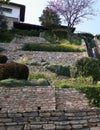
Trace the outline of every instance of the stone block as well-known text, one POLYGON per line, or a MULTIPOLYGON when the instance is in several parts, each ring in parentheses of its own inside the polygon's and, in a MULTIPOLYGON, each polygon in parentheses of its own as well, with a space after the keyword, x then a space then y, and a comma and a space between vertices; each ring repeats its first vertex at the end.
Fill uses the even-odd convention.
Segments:
POLYGON ((91 128, 89 129, 91 130, 100 130, 100 127, 93 127, 91 128))
POLYGON ((30 126, 31 130, 35 130, 42 129, 42 125, 32 125, 30 126))
POLYGON ((9 126, 9 128, 8 126, 6 130, 22 130, 23 128, 23 126, 9 126))
POLYGON ((6 127, 2 126, 0 126, 0 130, 6 130, 6 127))
POLYGON ((55 125, 53 124, 43 124, 43 130, 55 130, 55 125))

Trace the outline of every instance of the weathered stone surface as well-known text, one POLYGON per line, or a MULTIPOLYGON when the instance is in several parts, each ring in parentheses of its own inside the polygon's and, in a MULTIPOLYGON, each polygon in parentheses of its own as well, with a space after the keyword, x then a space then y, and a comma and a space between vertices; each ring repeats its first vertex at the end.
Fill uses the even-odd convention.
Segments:
POLYGON ((100 109, 89 109, 87 110, 53 110, 44 110, 29 112, 18 112, 18 116, 14 117, 17 113, 16 111, 16 114, 12 112, 5 112, 5 115, 12 115, 10 116, 4 117, 0 117, 0 130, 98 130, 100 129, 99 124, 100 126, 100 118, 99 114, 100 114, 100 109), (93 116, 97 117, 97 119, 99 119, 94 122, 92 122, 92 119, 95 117, 93 116), (95 111, 95 114, 92 115, 91 116, 87 113, 95 111), (33 115, 36 115, 34 114, 38 113, 35 118, 33 115), (76 115, 80 117, 75 119, 76 115), (66 119, 66 114, 69 117, 67 118, 66 119), (77 114, 77 113, 81 113, 82 114, 77 114), (88 123, 88 118, 89 120, 89 122, 88 123), (98 112, 98 115, 95 115, 97 114, 98 112), (68 118, 71 117, 70 119, 68 118), (89 117, 87 118, 84 117, 89 117), (29 117, 28 115, 29 113, 29 117), (85 113, 87 114, 84 114, 85 113))
POLYGON ((43 52, 39 51, 24 51, 18 50, 22 48, 23 44, 23 42, 19 41, 21 42, 20 44, 13 42, 15 43, 0 43, 0 46, 5 48, 7 50, 3 53, 8 57, 9 60, 7 61, 15 61, 21 58, 27 58, 27 62, 30 63, 36 62, 41 63, 41 61, 51 62, 58 63, 65 63, 69 65, 73 63, 77 60, 85 56, 87 56, 87 53, 85 52, 81 52, 83 53, 79 52, 80 53, 75 52, 76 53, 70 52, 65 53, 67 52, 45 52, 41 51, 43 52))
MULTIPOLYGON (((55 96, 55 88, 49 86, 47 87, 32 87, 28 86, 30 87, 22 87, 10 88, 0 87, 0 103, 3 104, 2 107, 2 111, 7 111, 12 112, 10 111, 16 112, 26 111, 28 112, 23 115, 23 116, 27 117, 25 116, 30 116, 32 115, 34 117, 38 116, 38 112, 34 112, 29 114, 28 111, 37 110, 55 110, 56 105, 55 96)), ((0 116, 3 117, 7 116, 9 117, 13 116, 17 117, 21 117, 22 116, 19 112, 18 114, 15 113, 14 112, 12 116, 9 112, 8 115, 2 114, 1 112, 0 116)))
POLYGON ((0 126, 0 130, 6 130, 6 127, 0 126))
POLYGON ((89 129, 91 130, 100 130, 100 127, 93 127, 91 128, 89 129))
POLYGON ((21 126, 8 126, 6 130, 22 130, 23 127, 21 126))
POLYGON ((18 35, 12 40, 12 43, 18 43, 16 44, 25 43, 50 43, 44 39, 45 38, 39 37, 34 37, 30 36, 32 37, 28 36, 24 36, 18 35))
POLYGON ((35 130, 42 129, 42 125, 31 125, 31 130, 35 130))
POLYGON ((53 124, 44 124, 43 127, 44 130, 55 130, 55 125, 53 124))

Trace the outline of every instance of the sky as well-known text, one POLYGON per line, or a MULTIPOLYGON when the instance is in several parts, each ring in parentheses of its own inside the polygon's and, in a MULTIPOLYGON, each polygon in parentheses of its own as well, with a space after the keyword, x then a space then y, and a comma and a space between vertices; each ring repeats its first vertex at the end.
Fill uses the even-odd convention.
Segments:
MULTIPOLYGON (((11 0, 11 2, 22 4, 26 6, 25 19, 25 23, 29 23, 33 24, 40 25, 39 18, 41 16, 43 9, 45 9, 46 6, 47 8, 48 2, 50 0, 11 0)), ((100 34, 100 13, 96 16, 91 17, 93 18, 86 20, 88 19, 84 19, 84 21, 80 23, 76 26, 75 25, 76 29, 76 32, 84 32, 91 33, 95 35, 100 34)), ((94 8, 95 8, 100 11, 100 0, 95 0, 94 8)))

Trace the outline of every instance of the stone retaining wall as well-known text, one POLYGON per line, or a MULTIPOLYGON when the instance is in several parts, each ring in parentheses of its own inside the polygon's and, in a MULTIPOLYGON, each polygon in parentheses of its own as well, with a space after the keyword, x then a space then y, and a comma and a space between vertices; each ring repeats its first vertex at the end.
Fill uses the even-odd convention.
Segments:
POLYGON ((91 110, 78 110, 70 111, 66 110, 60 111, 62 110, 48 111, 41 111, 41 110, 29 112, 17 112, 13 113, 9 112, 0 112, 0 130, 100 130, 100 109, 93 109, 95 110, 89 109, 91 110))
POLYGON ((10 88, 4 87, 0 87, 0 109, 1 111, 18 112, 28 111, 39 110, 57 110, 55 109, 62 110, 79 109, 87 109, 91 108, 91 107, 88 102, 88 100, 85 95, 84 93, 80 93, 80 91, 75 89, 76 88, 56 89, 53 87, 49 86, 43 87, 44 86, 38 87, 39 86, 35 87, 29 86, 27 87, 15 87, 10 88))
POLYGON ((87 52, 45 52, 41 51, 43 52, 39 51, 22 51, 17 49, 21 49, 23 45, 23 43, 17 44, 19 43, 0 43, 0 46, 6 49, 5 53, 4 51, 3 53, 8 57, 10 61, 15 61, 19 59, 20 58, 28 57, 27 58, 27 62, 36 62, 40 63, 41 61, 45 61, 51 63, 49 62, 60 63, 67 63, 69 65, 73 63, 77 60, 83 57, 89 56, 87 54, 87 52))
POLYGON ((88 104, 89 106, 88 101, 86 97, 85 94, 84 94, 78 90, 74 88, 70 88, 66 89, 67 88, 63 88, 61 89, 56 89, 56 109, 64 110, 69 109, 79 109, 88 108, 88 104))
POLYGON ((1 111, 29 111, 41 109, 44 110, 55 110, 55 88, 53 88, 49 86, 50 87, 18 87, 12 88, 0 87, 0 107, 1 111))
POLYGON ((30 36, 32 37, 28 36, 26 36, 16 35, 14 39, 13 38, 12 43, 22 44, 27 43, 50 43, 47 41, 42 37, 38 37, 32 36, 34 37, 30 36))
POLYGON ((86 52, 78 53, 68 52, 70 53, 62 52, 49 52, 33 51, 16 51, 10 52, 12 51, 8 51, 4 53, 8 56, 8 57, 10 61, 15 60, 15 61, 21 58, 27 58, 27 62, 29 63, 36 62, 41 63, 43 61, 51 63, 50 62, 61 64, 59 63, 65 63, 69 65, 73 63, 77 60, 83 57, 87 56, 86 52))

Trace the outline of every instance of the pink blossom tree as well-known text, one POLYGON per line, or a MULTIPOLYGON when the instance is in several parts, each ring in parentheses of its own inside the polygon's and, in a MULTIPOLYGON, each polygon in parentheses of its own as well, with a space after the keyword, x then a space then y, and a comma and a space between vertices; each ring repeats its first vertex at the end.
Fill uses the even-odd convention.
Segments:
POLYGON ((80 23, 84 18, 89 18, 89 16, 93 16, 95 15, 93 5, 94 5, 94 1, 92 0, 52 0, 47 3, 49 3, 48 5, 51 9, 55 10, 59 15, 60 13, 61 18, 63 19, 66 24, 68 28, 68 31, 76 25, 80 23))

